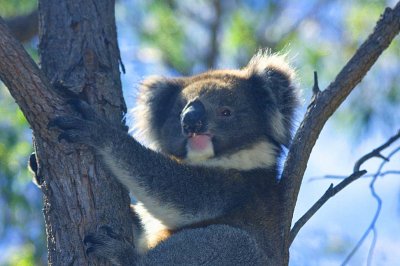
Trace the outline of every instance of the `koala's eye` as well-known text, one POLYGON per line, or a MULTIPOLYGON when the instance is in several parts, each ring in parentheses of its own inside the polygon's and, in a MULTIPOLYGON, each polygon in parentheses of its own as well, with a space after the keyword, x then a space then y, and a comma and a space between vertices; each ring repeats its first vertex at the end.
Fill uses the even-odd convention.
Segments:
POLYGON ((228 107, 222 107, 217 110, 217 115, 223 117, 230 117, 232 114, 232 110, 228 107))

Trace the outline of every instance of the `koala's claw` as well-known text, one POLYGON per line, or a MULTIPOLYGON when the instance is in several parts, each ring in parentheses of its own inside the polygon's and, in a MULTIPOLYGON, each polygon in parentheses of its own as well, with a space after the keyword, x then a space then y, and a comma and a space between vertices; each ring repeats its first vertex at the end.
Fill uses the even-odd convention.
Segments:
POLYGON ((64 140, 68 142, 71 142, 69 135, 66 133, 63 133, 59 134, 59 135, 57 139, 60 144, 62 140, 64 140))
POLYGON ((57 125, 59 117, 57 117, 55 118, 50 120, 48 124, 47 125, 47 129, 51 129, 57 127, 57 125))
POLYGON ((78 98, 73 98, 69 99, 65 102, 68 104, 74 107, 79 108, 80 105, 82 105, 82 103, 86 103, 84 101, 78 98))
MULTIPOLYGON (((92 254, 95 256, 108 258, 108 259, 113 257, 119 260, 124 260, 128 256, 134 256, 135 252, 133 246, 124 240, 124 238, 113 231, 113 230, 109 225, 104 225, 99 227, 95 233, 91 233, 85 236, 83 240, 83 244, 85 245, 85 249, 86 255, 92 254), (126 254, 127 249, 129 254, 126 254)), ((126 265, 126 263, 121 263, 121 265, 126 265)))
POLYGON ((89 255, 119 262, 118 265, 132 265, 131 261, 132 262, 136 261, 136 255, 135 251, 134 246, 125 241, 123 237, 114 232, 110 226, 104 225, 98 228, 96 233, 87 234, 83 241, 85 248, 85 252, 89 257, 89 255))
POLYGON ((96 128, 96 124, 90 121, 86 121, 72 116, 60 116, 51 120, 48 124, 48 129, 57 128, 62 132, 58 136, 58 142, 64 140, 70 143, 79 143, 83 144, 92 145, 95 138, 95 133, 98 133, 100 131, 96 128))
POLYGON ((58 116, 50 121, 48 124, 48 129, 56 127, 64 130, 71 129, 76 129, 81 128, 84 123, 84 121, 80 119, 74 117, 66 116, 58 116))
POLYGON ((107 225, 103 225, 99 227, 98 230, 101 231, 105 232, 105 234, 112 238, 117 239, 121 238, 120 237, 117 233, 115 233, 111 227, 107 225))
POLYGON ((86 245, 91 242, 93 242, 93 238, 92 234, 88 234, 90 235, 86 235, 83 241, 84 243, 84 245, 86 245))
POLYGON ((85 252, 87 256, 88 256, 95 251, 95 248, 94 247, 90 247, 86 249, 85 252))
POLYGON ((96 116, 96 114, 92 107, 86 102, 78 98, 68 99, 67 104, 68 104, 74 108, 75 110, 76 111, 82 115, 84 119, 91 120, 95 120, 96 116))
POLYGON ((86 236, 83 241, 85 246, 87 247, 85 251, 87 255, 94 252, 98 249, 100 248, 101 250, 101 247, 106 245, 106 243, 104 235, 90 234, 86 236))
POLYGON ((92 246, 97 245, 101 245, 105 243, 107 239, 111 239, 110 238, 118 240, 121 237, 116 233, 115 233, 111 227, 107 225, 103 225, 98 228, 96 233, 93 233, 86 235, 83 241, 85 245, 90 245, 92 246))

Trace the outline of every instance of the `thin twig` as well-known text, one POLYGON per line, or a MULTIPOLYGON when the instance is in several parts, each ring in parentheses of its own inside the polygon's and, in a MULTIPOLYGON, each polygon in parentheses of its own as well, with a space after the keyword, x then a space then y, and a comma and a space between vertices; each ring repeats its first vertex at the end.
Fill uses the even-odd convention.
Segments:
POLYGON ((221 21, 223 13, 223 9, 221 5, 221 1, 217 0, 213 0, 215 1, 212 1, 212 6, 215 12, 215 17, 210 26, 210 38, 209 49, 207 53, 205 58, 206 58, 205 62, 207 66, 208 69, 212 69, 216 67, 216 63, 218 58, 219 52, 219 42, 218 37, 221 26, 221 21))
POLYGON ((376 157, 384 159, 386 161, 388 161, 388 158, 384 157, 381 153, 381 151, 388 147, 394 142, 398 139, 400 138, 400 129, 397 134, 392 137, 382 145, 375 149, 371 152, 365 155, 359 159, 356 163, 354 167, 353 172, 358 172, 362 164, 371 158, 376 157))
MULTIPOLYGON (((342 180, 346 178, 347 178, 347 176, 337 175, 326 175, 322 177, 312 177, 308 179, 308 182, 312 182, 320 180, 335 179, 342 180)), ((379 177, 383 177, 389 175, 400 175, 400 170, 388 170, 378 174, 379 177)), ((367 174, 362 177, 364 178, 374 177, 377 173, 373 173, 375 174, 367 174)))
POLYGON ((294 225, 290 232, 290 244, 291 244, 299 231, 304 225, 327 201, 343 189, 348 185, 359 178, 368 172, 364 170, 354 173, 335 186, 334 187, 332 183, 327 190, 319 200, 300 218, 294 225))
MULTIPOLYGON (((349 261, 354 255, 359 248, 364 242, 369 233, 376 230, 375 226, 380 214, 382 206, 382 200, 375 190, 375 183, 378 177, 384 166, 390 159, 395 154, 400 151, 400 147, 399 147, 395 149, 382 161, 382 162, 379 167, 376 173, 377 173, 371 181, 370 185, 370 189, 372 196, 376 199, 377 203, 377 208, 375 212, 374 216, 370 224, 366 230, 363 235, 349 254, 346 258, 342 264, 342 265, 346 265, 349 261)), ((373 240, 370 247, 368 255, 368 266, 372 260, 373 254, 374 249, 376 240, 373 239, 373 240)))
MULTIPOLYGON (((354 255, 364 242, 367 237, 371 231, 371 230, 375 230, 375 224, 379 216, 381 209, 382 205, 382 201, 380 197, 378 196, 374 190, 373 183, 374 183, 376 179, 374 178, 370 185, 371 191, 378 204, 377 209, 375 212, 372 222, 359 240, 356 245, 349 254, 346 258, 342 264, 342 265, 346 265, 349 261, 354 255)), ((369 251, 369 253, 368 257, 372 257, 373 251, 374 241, 373 241, 369 251)))
MULTIPOLYGON (((375 193, 373 185, 378 176, 382 172, 382 168, 384 164, 388 162, 391 157, 397 152, 400 147, 394 150, 394 152, 390 153, 388 157, 384 157, 380 154, 384 149, 388 147, 394 142, 400 138, 400 129, 399 132, 377 148, 360 158, 356 163, 354 167, 357 171, 356 171, 348 177, 341 181, 338 185, 334 186, 331 184, 330 186, 320 199, 296 222, 290 232, 289 242, 290 246, 299 231, 310 218, 332 197, 351 183, 362 176, 368 172, 364 170, 360 172, 358 169, 360 168, 361 164, 370 159, 377 156, 378 153, 380 158, 385 158, 381 165, 382 167, 379 168, 371 182, 371 191, 379 204, 379 196, 375 193)), ((379 215, 380 210, 376 213, 379 215)), ((359 241, 363 242, 364 238, 359 241)), ((359 248, 357 247, 354 252, 359 248)), ((351 257, 352 253, 348 256, 351 257)))
POLYGON ((314 84, 312 89, 313 93, 314 96, 318 95, 319 92, 320 94, 320 90, 318 82, 318 76, 317 71, 314 71, 314 84))
POLYGON ((374 250, 376 245, 377 239, 377 234, 378 234, 375 226, 372 230, 373 236, 373 237, 370 248, 368 254, 367 260, 367 264, 368 266, 372 265, 373 253, 374 250))

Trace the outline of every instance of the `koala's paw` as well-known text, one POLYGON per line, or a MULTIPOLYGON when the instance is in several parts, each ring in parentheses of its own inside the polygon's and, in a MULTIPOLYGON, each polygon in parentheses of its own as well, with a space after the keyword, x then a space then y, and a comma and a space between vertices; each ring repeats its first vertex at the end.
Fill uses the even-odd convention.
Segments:
POLYGON ((86 254, 89 256, 93 256, 111 261, 114 265, 135 265, 137 261, 137 256, 134 247, 121 236, 117 234, 113 231, 111 227, 107 226, 100 226, 96 233, 91 234, 87 235, 84 239, 84 243, 86 248, 86 254))
POLYGON ((58 137, 58 141, 65 140, 71 143, 78 143, 91 145, 93 142, 97 128, 95 125, 88 121, 72 116, 59 116, 50 121, 48 125, 49 128, 58 128, 61 132, 58 137))
POLYGON ((75 143, 86 144, 91 146, 95 146, 97 145, 96 141, 99 141, 104 130, 106 123, 98 118, 94 110, 85 102, 81 100, 77 99, 70 99, 67 103, 75 109, 79 113, 81 117, 75 116, 59 116, 51 120, 48 125, 48 129, 57 128, 61 131, 58 137, 58 141, 65 140, 71 143, 75 143))
POLYGON ((76 98, 77 99, 71 99, 66 102, 70 105, 70 106, 74 108, 74 110, 81 114, 82 116, 85 120, 94 121, 99 120, 99 119, 96 114, 92 107, 87 103, 86 102, 76 98))

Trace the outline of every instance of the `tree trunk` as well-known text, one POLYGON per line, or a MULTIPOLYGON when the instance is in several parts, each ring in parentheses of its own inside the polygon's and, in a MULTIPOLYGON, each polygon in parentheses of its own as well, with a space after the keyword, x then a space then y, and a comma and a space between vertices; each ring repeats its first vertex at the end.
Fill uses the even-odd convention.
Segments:
POLYGON ((59 95, 73 95, 87 101, 104 117, 120 125, 126 109, 122 94, 118 67, 120 58, 117 42, 114 14, 114 0, 94 1, 72 0, 48 0, 39 2, 40 44, 39 49, 43 74, 25 52, 21 45, 12 38, 3 21, 0 21, 1 36, 0 41, 0 76, 21 108, 33 130, 36 159, 38 164, 37 177, 44 196, 44 212, 48 245, 48 261, 50 265, 88 265, 89 261, 85 253, 83 238, 87 233, 95 231, 97 226, 106 224, 122 232, 127 236, 132 236, 131 219, 129 208, 130 199, 127 190, 106 173, 90 150, 82 146, 72 146, 57 142, 56 134, 47 130, 47 124, 54 116, 72 112, 65 103, 66 99, 59 95))
MULTIPOLYGON (((119 61, 120 57, 118 48, 114 14, 114 0, 92 1, 72 0, 68 1, 39 1, 39 24, 40 43, 39 50, 42 70, 56 89, 70 92, 89 102, 98 112, 111 121, 120 124, 126 111, 122 94, 119 69, 119 61)), ((95 230, 98 225, 107 224, 117 229, 122 229, 124 234, 132 236, 129 212, 129 197, 127 191, 113 178, 106 173, 94 155, 87 148, 75 146, 50 143, 34 131, 36 152, 44 181, 41 187, 44 194, 44 209, 48 246, 48 264, 59 265, 83 265, 88 263, 83 242, 84 235, 95 230)))

